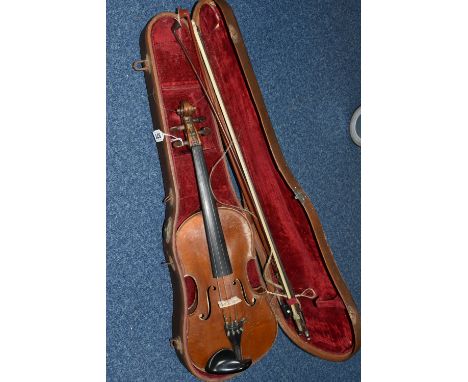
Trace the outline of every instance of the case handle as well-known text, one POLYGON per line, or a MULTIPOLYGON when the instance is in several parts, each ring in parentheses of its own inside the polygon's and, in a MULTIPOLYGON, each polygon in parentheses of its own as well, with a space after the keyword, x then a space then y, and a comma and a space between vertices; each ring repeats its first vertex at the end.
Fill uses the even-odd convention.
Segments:
POLYGON ((149 71, 148 60, 137 60, 133 62, 132 65, 133 70, 140 72, 141 71, 149 71))

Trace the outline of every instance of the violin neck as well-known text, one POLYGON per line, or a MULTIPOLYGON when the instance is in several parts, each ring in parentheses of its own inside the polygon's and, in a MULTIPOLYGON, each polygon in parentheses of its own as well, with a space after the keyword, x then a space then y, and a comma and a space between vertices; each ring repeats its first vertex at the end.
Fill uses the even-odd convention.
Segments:
POLYGON ((216 203, 212 194, 210 185, 209 176, 203 152, 202 145, 196 145, 191 147, 194 164, 203 218, 210 258, 213 277, 217 278, 226 276, 232 273, 232 268, 228 254, 225 240, 216 203))

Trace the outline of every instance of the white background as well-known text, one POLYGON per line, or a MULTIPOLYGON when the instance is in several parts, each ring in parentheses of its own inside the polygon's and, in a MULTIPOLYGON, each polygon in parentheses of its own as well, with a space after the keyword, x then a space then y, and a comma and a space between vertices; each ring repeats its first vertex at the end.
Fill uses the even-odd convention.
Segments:
POLYGON ((364 0, 362 11, 362 101, 363 108, 362 191, 362 374, 364 381, 468 381, 466 365, 468 338, 467 292, 468 174, 468 49, 467 3, 463 1, 384 1, 364 0))
POLYGON ((0 220, 0 382, 71 381, 88 382, 105 380, 105 107, 106 44, 105 35, 105 2, 88 0, 74 1, 40 1, 1 2, 0 8, 0 129, 0 220))
MULTIPOLYGON (((465 357, 468 341, 466 296, 468 188, 467 183, 468 107, 467 8, 465 1, 388 1, 364 0, 362 11, 362 97, 363 112, 362 187, 362 371, 364 381, 451 381, 466 379, 465 357)), ((0 225, 0 381, 104 381, 105 374, 105 1, 84 0, 80 2, 52 1, 2 2, 0 13, 0 129, 0 225)))

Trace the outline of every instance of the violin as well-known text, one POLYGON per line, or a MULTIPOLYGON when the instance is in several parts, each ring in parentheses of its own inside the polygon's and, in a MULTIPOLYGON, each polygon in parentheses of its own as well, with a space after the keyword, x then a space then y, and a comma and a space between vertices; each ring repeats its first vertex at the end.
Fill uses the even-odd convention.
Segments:
POLYGON ((183 124, 173 128, 183 132, 187 140, 175 142, 174 147, 188 146, 191 150, 201 207, 201 211, 192 215, 181 224, 176 233, 176 247, 184 272, 184 277, 191 277, 196 285, 196 297, 187 312, 187 352, 194 365, 199 369, 212 374, 233 374, 244 370, 261 357, 271 348, 277 333, 277 322, 268 302, 268 294, 253 289, 248 278, 247 265, 250 260, 256 260, 254 249, 252 228, 244 213, 235 207, 218 207, 212 192, 200 137, 209 133, 206 128, 197 129, 194 124, 203 121, 203 117, 194 117, 196 108, 186 101, 182 101, 177 111, 183 124))

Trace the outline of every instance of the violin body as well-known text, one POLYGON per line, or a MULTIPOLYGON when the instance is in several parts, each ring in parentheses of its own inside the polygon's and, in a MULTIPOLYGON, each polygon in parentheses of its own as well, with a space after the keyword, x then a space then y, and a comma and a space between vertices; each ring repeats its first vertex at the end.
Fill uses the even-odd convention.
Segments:
MULTIPOLYGON (((200 369, 204 369, 211 356, 219 349, 230 347, 230 343, 224 332, 223 310, 217 303, 220 293, 224 300, 228 299, 224 286, 219 289, 219 283, 211 274, 210 261, 202 214, 196 213, 186 220, 179 228, 176 234, 176 246, 184 271, 184 277, 192 277, 196 284, 196 295, 192 304, 189 308, 187 322, 187 351, 196 366, 200 369)), ((236 308, 237 316, 245 318, 244 330, 242 335, 241 348, 243 357, 250 359, 254 362, 263 356, 271 347, 276 337, 277 331, 277 323, 268 302, 268 297, 263 289, 263 294, 256 293, 252 287, 247 275, 247 265, 250 260, 256 261, 253 246, 252 230, 249 223, 242 213, 231 208, 220 207, 219 214, 233 271, 230 276, 226 277, 227 287, 233 287, 228 293, 239 298, 241 302, 231 307, 232 312, 236 308)))

